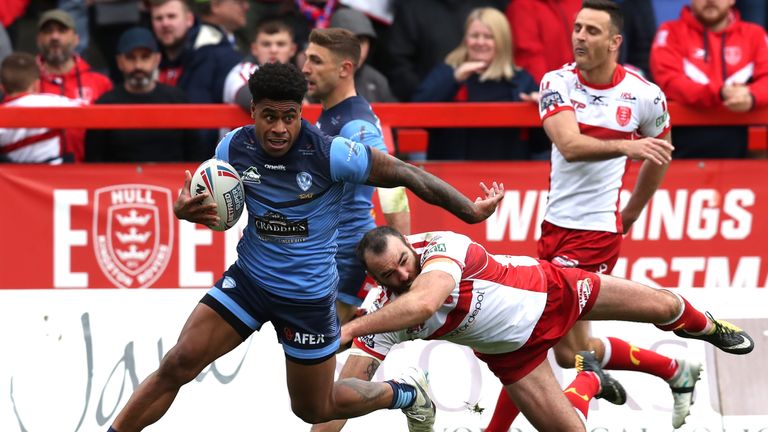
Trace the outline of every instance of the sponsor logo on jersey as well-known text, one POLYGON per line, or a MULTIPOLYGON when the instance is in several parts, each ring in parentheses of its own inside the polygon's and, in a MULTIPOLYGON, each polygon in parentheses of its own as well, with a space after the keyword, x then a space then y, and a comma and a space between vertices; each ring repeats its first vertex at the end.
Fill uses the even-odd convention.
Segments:
POLYGON ((552 263, 560 267, 569 268, 574 268, 578 266, 579 262, 578 260, 573 259, 563 256, 557 256, 552 259, 552 263))
POLYGON ((575 110, 579 111, 587 107, 587 106, 585 103, 578 101, 572 99, 572 103, 575 110))
POLYGON ((605 95, 589 95, 590 99, 589 104, 591 105, 604 106, 608 106, 608 103, 603 99, 607 96, 605 95))
POLYGON ((724 50, 724 55, 726 63, 730 65, 736 65, 741 61, 742 57, 742 50, 740 46, 726 46, 724 50))
POLYGON ((312 185, 312 176, 308 173, 303 171, 296 174, 296 179, 297 183, 301 190, 306 192, 312 185))
POLYGON ((349 161, 354 157, 359 156, 361 148, 358 143, 355 142, 350 140, 345 140, 344 142, 348 147, 349 148, 346 160, 347 162, 349 161))
POLYGON ((254 216, 254 226, 260 239, 266 241, 270 241, 282 243, 296 243, 306 241, 309 234, 308 225, 308 219, 304 219, 293 221, 289 220, 282 214, 275 212, 268 212, 262 216, 254 216))
POLYGON ((325 343, 324 335, 320 334, 316 334, 306 333, 299 332, 287 327, 283 328, 283 333, 286 341, 289 341, 301 345, 316 345, 325 343))
POLYGON ((581 312, 586 305, 590 297, 592 290, 592 282, 590 278, 586 278, 581 280, 578 280, 576 285, 578 302, 579 304, 579 311, 581 312))
POLYGON ((464 332, 472 326, 475 322, 478 316, 482 309, 482 304, 484 300, 484 291, 478 291, 474 299, 474 303, 472 312, 468 314, 465 322, 459 327, 449 333, 446 337, 450 337, 458 335, 464 332))
POLYGON ((655 125, 657 128, 665 124, 668 116, 668 112, 665 111, 661 116, 657 117, 655 121, 655 125))
POLYGON ((436 243, 438 244, 433 244, 427 247, 427 249, 423 252, 422 257, 422 262, 426 261, 426 259, 433 254, 441 252, 444 253, 446 252, 446 248, 445 243, 436 243))
POLYGON ((236 284, 235 279, 229 276, 225 276, 222 282, 222 289, 230 289, 236 287, 236 284))
POLYGON ((286 171, 286 166, 282 164, 273 165, 271 164, 264 164, 264 166, 266 169, 279 171, 286 171))
POLYGON ((153 284, 161 275, 169 262, 172 251, 174 223, 172 208, 172 194, 170 189, 155 186, 139 184, 124 184, 97 189, 94 193, 94 228, 93 232, 95 255, 100 267, 107 278, 118 287, 131 288, 147 287, 153 284))
POLYGON ((629 101, 635 101, 638 99, 629 92, 622 92, 620 96, 621 101, 622 100, 629 101))
POLYGON ((557 105, 564 103, 563 99, 559 92, 551 89, 545 89, 541 95, 539 103, 540 107, 540 111, 545 111, 551 108, 557 108, 557 105))
POLYGON ((358 340, 364 344, 367 347, 374 350, 375 346, 374 335, 364 335, 366 336, 362 336, 358 337, 358 340))
POLYGON ((627 126, 631 119, 632 112, 630 107, 624 106, 618 106, 616 113, 616 119, 617 123, 621 126, 627 126))
POLYGON ((256 167, 251 166, 243 172, 242 179, 243 183, 261 184, 261 179, 260 181, 261 176, 256 167))
POLYGON ((307 141, 301 145, 298 149, 299 154, 303 156, 311 156, 315 154, 315 146, 313 142, 309 140, 305 140, 307 141))

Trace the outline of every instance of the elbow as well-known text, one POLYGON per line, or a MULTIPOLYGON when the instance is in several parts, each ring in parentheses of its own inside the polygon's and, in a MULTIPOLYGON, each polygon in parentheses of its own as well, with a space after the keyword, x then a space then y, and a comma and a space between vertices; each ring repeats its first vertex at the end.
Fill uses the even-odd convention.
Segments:
POLYGON ((570 163, 580 161, 580 157, 577 152, 573 150, 573 148, 565 146, 561 147, 563 148, 558 148, 558 149, 560 153, 566 161, 570 163))
POLYGON ((416 323, 422 323, 428 319, 436 313, 440 306, 440 304, 435 304, 435 302, 424 299, 415 303, 413 317, 416 323))

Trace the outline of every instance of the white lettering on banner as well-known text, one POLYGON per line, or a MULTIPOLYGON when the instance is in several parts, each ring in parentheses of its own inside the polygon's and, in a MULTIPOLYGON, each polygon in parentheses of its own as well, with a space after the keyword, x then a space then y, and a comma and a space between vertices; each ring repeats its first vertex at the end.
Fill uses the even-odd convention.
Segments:
POLYGON ((71 265, 71 246, 87 246, 87 232, 83 230, 71 230, 71 207, 75 205, 88 205, 88 191, 83 189, 75 190, 54 190, 53 199, 54 227, 53 231, 54 261, 54 288, 84 288, 88 286, 88 274, 83 272, 72 272, 71 265))
POLYGON ((531 223, 535 221, 535 228, 534 238, 538 238, 540 234, 540 225, 544 214, 543 210, 546 204, 547 191, 526 190, 521 204, 520 190, 505 191, 504 197, 496 210, 488 219, 486 223, 486 239, 492 241, 502 241, 509 222, 509 241, 525 241, 529 234, 531 223))
POLYGON ((180 287, 189 287, 212 286, 214 281, 212 272, 206 271, 197 271, 197 246, 208 246, 212 244, 213 237, 210 229, 203 227, 198 228, 196 224, 182 220, 178 220, 179 238, 179 269, 178 278, 180 287))
MULTIPOLYGON (((653 198, 634 224, 630 233, 632 240, 660 240, 663 233, 668 240, 710 240, 718 235, 727 240, 744 240, 752 233, 753 214, 747 209, 755 205, 756 199, 753 189, 735 188, 727 191, 723 197, 716 189, 678 189, 673 191, 662 189, 656 191, 653 198)), ((494 213, 487 220, 485 226, 487 241, 504 241, 507 233, 509 241, 537 240, 540 236, 540 226, 546 209, 547 191, 523 190, 505 191, 505 196, 494 213), (533 223, 534 230, 530 230, 533 223)), ((620 196, 621 206, 627 203, 632 191, 622 190, 620 196)))
POLYGON ((156 203, 152 196, 152 190, 130 189, 119 189, 111 192, 112 205, 127 204, 143 204, 156 205, 156 203))
POLYGON ((768 269, 762 268, 762 259, 758 256, 751 256, 739 257, 733 270, 727 257, 673 257, 669 260, 659 257, 644 257, 636 259, 630 265, 626 257, 619 258, 611 275, 626 278, 657 288, 663 287, 657 280, 672 277, 672 282, 663 286, 682 288, 768 288, 768 269), (696 275, 701 275, 703 282, 698 287, 695 281, 696 275), (766 274, 766 278, 760 284, 760 274, 766 274))
MULTIPOLYGON (((696 189, 690 195, 688 190, 676 190, 672 199, 669 190, 662 189, 657 191, 649 205, 643 211, 631 230, 631 240, 660 240, 662 229, 669 240, 681 240, 686 237, 693 240, 710 240, 718 234, 727 240, 744 240, 752 232, 753 214, 746 208, 754 206, 756 200, 754 190, 737 188, 728 190, 723 199, 719 192, 713 189, 696 189)), ((627 191, 622 191, 622 203, 626 202, 631 194, 627 191)))
POLYGON ((755 194, 751 189, 734 189, 725 195, 724 212, 734 219, 724 221, 721 228, 721 232, 724 238, 731 240, 741 240, 747 238, 750 233, 753 220, 752 214, 744 209, 744 207, 750 207, 754 206, 756 201, 755 194))

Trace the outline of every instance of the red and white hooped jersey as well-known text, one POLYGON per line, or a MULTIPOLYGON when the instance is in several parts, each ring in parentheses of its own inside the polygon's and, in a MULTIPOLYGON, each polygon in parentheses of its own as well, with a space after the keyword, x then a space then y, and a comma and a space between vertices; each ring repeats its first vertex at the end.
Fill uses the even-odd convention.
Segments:
MULTIPOLYGON (((467 346, 481 353, 495 354, 516 351, 525 345, 543 313, 547 300, 547 280, 538 260, 530 257, 498 255, 491 255, 480 245, 463 235, 451 232, 431 232, 408 236, 408 240, 419 256, 423 273, 431 271, 444 271, 452 275, 456 285, 439 310, 425 322, 409 329, 360 337, 355 340, 356 347, 382 360, 394 345, 404 341, 418 339, 440 339, 467 346), (434 262, 435 258, 447 258, 453 263, 434 262)), ((372 309, 378 309, 397 296, 384 288, 372 309)))
MULTIPOLYGON (((558 70, 548 72, 541 80, 539 109, 542 121, 563 110, 574 111, 581 134, 603 140, 620 139, 634 139, 638 137, 663 137, 670 129, 670 121, 666 99, 660 88, 618 64, 612 82, 607 85, 592 85, 584 80, 573 62, 558 70)), ((619 194, 629 161, 625 156, 601 161, 567 162, 554 144, 552 150, 549 197, 544 219, 559 227, 594 231, 621 232, 621 222, 619 214, 619 194)))

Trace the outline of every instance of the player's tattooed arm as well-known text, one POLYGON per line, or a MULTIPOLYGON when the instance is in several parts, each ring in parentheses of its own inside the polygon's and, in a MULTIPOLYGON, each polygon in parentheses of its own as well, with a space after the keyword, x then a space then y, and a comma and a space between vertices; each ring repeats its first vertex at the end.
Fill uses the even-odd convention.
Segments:
POLYGON ((483 183, 479 183, 485 197, 479 197, 473 202, 449 184, 437 177, 419 168, 372 148, 371 152, 372 164, 368 184, 380 187, 390 187, 405 186, 425 202, 445 208, 465 222, 476 223, 483 221, 493 213, 498 203, 503 197, 503 184, 497 184, 495 181, 489 189, 483 183))

